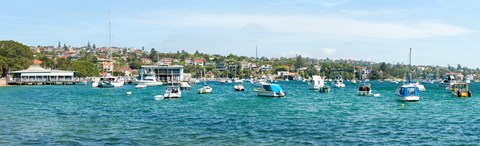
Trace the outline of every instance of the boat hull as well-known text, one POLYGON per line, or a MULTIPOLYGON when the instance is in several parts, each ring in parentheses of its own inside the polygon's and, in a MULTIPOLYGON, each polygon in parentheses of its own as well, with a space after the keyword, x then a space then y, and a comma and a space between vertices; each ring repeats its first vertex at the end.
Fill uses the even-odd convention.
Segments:
POLYGON ((286 94, 282 92, 278 93, 266 91, 257 91, 256 94, 257 92, 257 96, 270 97, 285 97, 286 95, 286 94))
POLYGON ((371 94, 371 90, 369 91, 358 91, 358 95, 361 96, 370 96, 371 94))

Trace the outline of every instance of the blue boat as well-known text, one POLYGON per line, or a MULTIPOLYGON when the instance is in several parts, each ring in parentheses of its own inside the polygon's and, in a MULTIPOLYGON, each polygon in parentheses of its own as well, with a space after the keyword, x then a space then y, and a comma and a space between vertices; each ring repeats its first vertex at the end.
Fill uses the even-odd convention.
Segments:
MULTIPOLYGON (((419 101, 419 88, 413 83, 411 83, 410 74, 409 75, 408 80, 408 84, 403 85, 398 88, 395 93, 398 97, 398 100, 403 101, 419 101)), ((409 60, 409 66, 411 66, 411 49, 410 47, 409 60)), ((412 67, 408 67, 410 68, 412 67)))
POLYGON ((282 97, 286 96, 286 92, 282 89, 280 85, 276 84, 263 84, 263 88, 261 88, 257 91, 256 92, 258 96, 275 97, 282 97))

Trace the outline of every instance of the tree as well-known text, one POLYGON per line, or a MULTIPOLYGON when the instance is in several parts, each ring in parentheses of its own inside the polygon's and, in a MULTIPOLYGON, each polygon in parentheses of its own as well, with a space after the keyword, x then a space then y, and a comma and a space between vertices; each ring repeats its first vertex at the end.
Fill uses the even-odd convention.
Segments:
POLYGON ((157 52, 153 47, 150 52, 149 58, 154 62, 158 62, 159 58, 158 60, 157 52))
POLYGON ((92 49, 91 46, 90 42, 88 40, 87 48, 88 50, 92 49))
POLYGON ((99 70, 95 64, 91 62, 87 61, 74 61, 72 65, 73 67, 73 71, 77 72, 79 77, 87 77, 98 76, 99 74, 99 70))
POLYGON ((94 43, 92 47, 95 51, 96 48, 96 45, 94 43))
POLYGON ((64 49, 66 51, 68 51, 68 48, 64 42, 63 50, 64 49))
POLYGON ((62 47, 61 46, 61 42, 59 40, 58 45, 57 49, 58 48, 62 47))
POLYGON ((10 70, 20 70, 28 68, 32 63, 33 55, 32 51, 26 46, 20 43, 13 41, 9 40, 11 41, 0 41, 0 68, 2 72, 2 76, 6 76, 10 70))
POLYGON ((143 63, 139 60, 135 60, 135 61, 129 63, 129 67, 134 70, 136 69, 140 69, 142 64, 143 63))

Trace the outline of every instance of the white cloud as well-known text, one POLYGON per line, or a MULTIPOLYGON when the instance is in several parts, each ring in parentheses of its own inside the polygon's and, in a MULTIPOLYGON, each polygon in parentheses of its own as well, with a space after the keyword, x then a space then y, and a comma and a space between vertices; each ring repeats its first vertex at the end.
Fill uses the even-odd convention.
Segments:
POLYGON ((322 49, 323 53, 324 53, 329 56, 334 55, 335 55, 335 54, 337 50, 338 49, 332 48, 324 48, 322 49))

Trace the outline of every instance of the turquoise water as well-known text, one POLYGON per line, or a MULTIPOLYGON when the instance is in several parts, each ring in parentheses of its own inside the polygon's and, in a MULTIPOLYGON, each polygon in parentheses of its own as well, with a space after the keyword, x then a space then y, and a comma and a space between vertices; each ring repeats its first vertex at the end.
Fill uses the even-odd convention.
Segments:
MULTIPOLYGON (((426 84, 427 91, 421 93, 420 102, 406 103, 397 101, 394 91, 401 84, 372 82, 373 93, 380 93, 382 97, 360 97, 355 95, 356 87, 349 83, 345 89, 332 88, 331 93, 320 93, 305 89, 309 86, 301 81, 278 82, 287 92, 287 98, 274 98, 258 97, 250 90, 243 92, 234 92, 232 84, 209 83, 214 88, 214 93, 206 95, 197 95, 194 90, 203 85, 194 85, 193 90, 184 91, 181 99, 155 101, 152 96, 163 93, 164 87, 149 87, 145 89, 135 89, 131 86, 109 89, 98 89, 83 85, 61 86, 17 86, 0 88, 0 145, 104 145, 108 144, 121 145, 134 145, 138 144, 151 145, 319 145, 386 144, 401 145, 476 144, 480 143, 480 126, 479 83, 471 84, 473 98, 457 98, 446 92, 442 86, 435 84, 426 84), (133 91, 132 95, 126 95, 126 91, 133 91), (400 104, 406 104, 403 109, 400 104)), ((245 83, 246 88, 251 89, 251 84, 245 83)))

